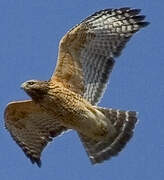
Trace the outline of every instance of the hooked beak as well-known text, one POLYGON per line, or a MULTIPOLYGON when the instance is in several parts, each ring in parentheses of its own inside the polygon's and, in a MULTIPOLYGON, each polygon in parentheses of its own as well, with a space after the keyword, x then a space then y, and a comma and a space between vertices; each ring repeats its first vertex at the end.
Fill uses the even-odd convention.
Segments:
POLYGON ((21 89, 25 89, 25 87, 26 83, 24 83, 26 82, 22 83, 20 87, 21 89))

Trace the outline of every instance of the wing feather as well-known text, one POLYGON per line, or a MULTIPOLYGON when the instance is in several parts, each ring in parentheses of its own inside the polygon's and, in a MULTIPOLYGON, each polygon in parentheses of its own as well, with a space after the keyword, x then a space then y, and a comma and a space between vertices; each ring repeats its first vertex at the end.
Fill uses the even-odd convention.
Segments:
POLYGON ((109 76, 114 64, 114 58, 120 55, 122 50, 127 42, 135 32, 137 32, 140 28, 144 27, 149 24, 143 21, 146 16, 138 15, 141 9, 121 8, 119 9, 108 9, 97 12, 91 16, 82 21, 79 25, 76 26, 65 35, 60 42, 58 60, 57 67, 52 76, 51 81, 55 80, 60 81, 64 84, 64 86, 75 92, 80 94, 92 104, 96 104, 100 99, 102 95, 108 81, 109 76))
POLYGON ((40 157, 43 150, 50 140, 52 142, 52 138, 57 136, 61 134, 63 132, 67 130, 68 129, 62 126, 55 120, 53 116, 49 114, 43 109, 39 107, 40 106, 34 103, 35 102, 28 100, 30 101, 23 101, 13 102, 9 104, 8 105, 5 111, 5 125, 8 130, 13 138, 16 142, 21 148, 24 152, 26 156, 30 159, 32 163, 36 163, 39 167, 41 166, 41 162, 40 157))

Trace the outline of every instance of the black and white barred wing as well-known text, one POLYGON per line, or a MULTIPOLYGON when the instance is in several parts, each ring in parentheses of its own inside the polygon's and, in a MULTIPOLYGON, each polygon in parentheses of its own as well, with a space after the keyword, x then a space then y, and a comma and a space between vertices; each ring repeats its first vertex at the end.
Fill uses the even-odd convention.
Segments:
POLYGON ((134 33, 138 31, 140 28, 145 27, 148 23, 143 21, 146 16, 138 15, 140 11, 139 9, 124 8, 119 9, 109 9, 100 11, 94 14, 86 19, 76 26, 64 36, 60 42, 58 61, 57 67, 51 79, 52 80, 57 80, 63 83, 65 87, 70 89, 75 92, 80 94, 92 104, 96 104, 101 97, 108 81, 109 75, 112 70, 114 63, 114 57, 119 56, 126 43, 134 33))

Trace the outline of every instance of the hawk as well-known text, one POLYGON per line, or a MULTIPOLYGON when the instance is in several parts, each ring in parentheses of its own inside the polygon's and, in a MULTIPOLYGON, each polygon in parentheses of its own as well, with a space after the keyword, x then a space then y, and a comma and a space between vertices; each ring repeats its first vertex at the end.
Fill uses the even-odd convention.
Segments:
POLYGON ((102 108, 97 105, 105 90, 108 82, 109 77, 115 63, 114 59, 120 55, 122 50, 133 34, 150 23, 144 21, 145 16, 139 14, 141 9, 134 9, 126 7, 118 9, 108 9, 102 10, 93 14, 71 29, 60 41, 58 59, 56 68, 50 80, 46 81, 32 80, 24 82, 21 86, 24 90, 33 100, 11 102, 7 106, 5 112, 5 125, 12 137, 21 148, 32 163, 36 163, 40 168, 41 164, 40 156, 42 152, 48 143, 55 137, 69 130, 73 130, 77 131, 92 164, 100 163, 119 153, 131 138, 133 134, 133 130, 137 121, 137 113, 134 111, 127 111, 115 109, 102 108))

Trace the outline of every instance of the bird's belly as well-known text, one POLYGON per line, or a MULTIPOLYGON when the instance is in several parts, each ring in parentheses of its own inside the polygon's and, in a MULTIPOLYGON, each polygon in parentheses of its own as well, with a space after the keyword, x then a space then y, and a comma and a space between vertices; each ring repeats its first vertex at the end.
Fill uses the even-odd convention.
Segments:
POLYGON ((56 119, 64 126, 70 129, 73 129, 87 136, 94 138, 100 138, 104 137, 107 133, 108 132, 106 123, 104 120, 104 115, 98 110, 93 107, 90 103, 78 96, 73 96, 64 94, 60 94, 60 98, 59 96, 56 97, 54 96, 50 98, 46 98, 43 104, 46 109, 52 113, 53 113, 55 119, 56 119))
POLYGON ((70 106, 65 109, 64 107, 64 109, 60 117, 61 117, 60 121, 62 124, 64 126, 68 128, 73 129, 83 134, 92 138, 99 139, 100 139, 107 135, 108 131, 106 122, 102 120, 105 118, 101 116, 103 116, 102 113, 100 117, 100 114, 96 111, 98 110, 93 109, 93 107, 89 107, 89 109, 84 103, 84 106, 78 106, 75 108, 70 106))

